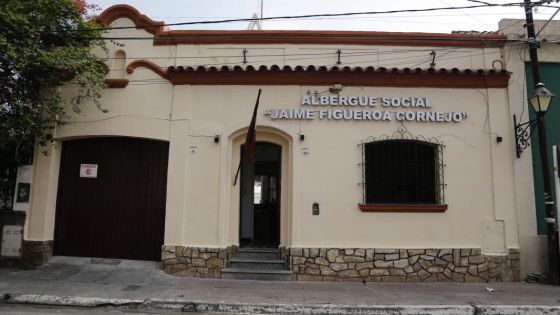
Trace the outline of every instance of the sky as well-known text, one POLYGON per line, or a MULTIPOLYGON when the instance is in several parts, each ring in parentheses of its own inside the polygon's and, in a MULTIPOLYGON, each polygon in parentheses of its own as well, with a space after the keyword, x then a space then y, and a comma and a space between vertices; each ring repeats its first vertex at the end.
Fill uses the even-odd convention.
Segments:
MULTIPOLYGON (((497 31, 499 20, 504 18, 525 19, 523 7, 500 7, 408 13, 398 13, 326 18, 313 18, 271 21, 263 21, 263 30, 343 30, 366 31, 423 32, 449 33, 456 30, 467 31, 497 31)), ((260 0, 89 0, 104 9, 116 4, 129 4, 153 20, 174 23, 239 18, 251 18, 254 13, 260 14, 260 0)), ((465 0, 299 0, 263 0, 263 17, 315 14, 417 9, 466 6, 480 4, 465 0)), ((236 22, 230 23, 170 27, 172 29, 247 29, 249 22, 236 22)), ((535 19, 547 20, 558 10, 551 8, 539 7, 534 14, 535 19)), ((486 0, 492 3, 519 3, 523 0, 486 0)), ((555 5, 560 7, 560 3, 552 3, 555 5)), ((560 13, 554 19, 560 19, 560 13)))

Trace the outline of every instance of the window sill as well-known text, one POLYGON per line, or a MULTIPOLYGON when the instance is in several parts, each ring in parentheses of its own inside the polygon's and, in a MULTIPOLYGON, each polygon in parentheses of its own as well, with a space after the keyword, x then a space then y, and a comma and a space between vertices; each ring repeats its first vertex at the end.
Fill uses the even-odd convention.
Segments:
POLYGON ((448 205, 446 204, 440 205, 438 204, 357 204, 362 212, 401 212, 424 213, 439 213, 447 211, 448 205))

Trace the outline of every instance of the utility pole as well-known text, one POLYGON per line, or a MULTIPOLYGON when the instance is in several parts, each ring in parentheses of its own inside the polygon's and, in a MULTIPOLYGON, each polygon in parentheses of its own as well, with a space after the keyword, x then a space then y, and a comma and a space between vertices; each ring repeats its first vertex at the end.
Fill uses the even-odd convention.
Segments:
MULTIPOLYGON (((558 228, 556 223, 554 203, 552 196, 552 189, 548 155, 548 148, 545 124, 545 112, 537 112, 537 125, 542 172, 544 195, 547 233, 550 282, 557 285, 560 284, 559 267, 559 255, 558 228)), ((526 24, 533 81, 534 86, 542 82, 539 69, 537 49, 540 46, 535 34, 535 27, 532 13, 533 5, 530 0, 524 0, 524 5, 526 17, 526 24)))

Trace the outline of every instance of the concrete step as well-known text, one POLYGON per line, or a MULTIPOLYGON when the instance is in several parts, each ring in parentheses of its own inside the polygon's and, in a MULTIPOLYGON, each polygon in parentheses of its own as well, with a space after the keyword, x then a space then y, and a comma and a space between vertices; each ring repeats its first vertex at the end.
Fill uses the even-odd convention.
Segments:
POLYGON ((242 248, 238 250, 237 258, 250 259, 278 259, 280 258, 280 254, 278 249, 258 248, 242 248))
POLYGON ((237 257, 230 260, 229 267, 236 269, 247 269, 270 270, 286 270, 286 262, 278 258, 268 258, 264 259, 248 258, 241 258, 237 257))
POLYGON ((255 269, 235 268, 226 268, 222 270, 222 279, 229 279, 252 280, 282 281, 292 281, 292 272, 287 270, 259 270, 255 269))

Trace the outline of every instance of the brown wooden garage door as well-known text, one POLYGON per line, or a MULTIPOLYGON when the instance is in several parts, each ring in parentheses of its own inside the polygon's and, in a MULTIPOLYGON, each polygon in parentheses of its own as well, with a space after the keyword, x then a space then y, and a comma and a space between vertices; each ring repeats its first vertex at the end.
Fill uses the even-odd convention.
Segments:
POLYGON ((144 139, 114 137, 63 141, 60 170, 55 229, 54 254, 59 255, 130 259, 147 260, 159 260, 163 243, 166 195, 168 153, 169 143, 144 139), (88 177, 92 175, 97 164, 97 178, 88 177))

